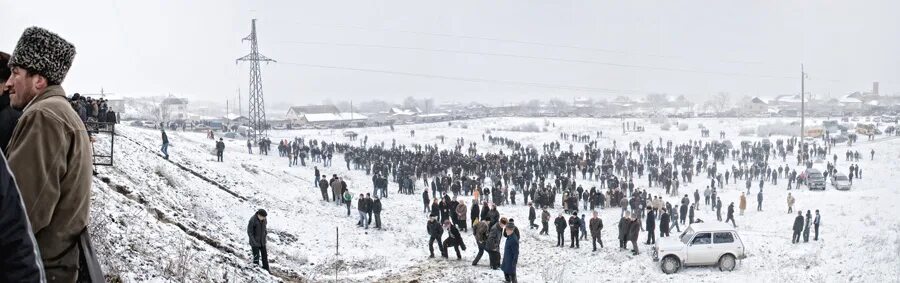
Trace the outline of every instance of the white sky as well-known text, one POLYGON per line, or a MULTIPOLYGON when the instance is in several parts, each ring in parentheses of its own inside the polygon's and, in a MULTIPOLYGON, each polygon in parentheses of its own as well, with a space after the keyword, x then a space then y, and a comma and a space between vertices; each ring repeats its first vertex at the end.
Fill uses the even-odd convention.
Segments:
POLYGON ((420 0, 320 1, 138 1, 104 0, 53 1, 37 0, 22 1, 0 0, 0 50, 11 52, 24 28, 34 25, 53 30, 75 44, 79 53, 64 85, 68 92, 98 92, 100 88, 125 96, 174 94, 196 100, 234 100, 239 87, 247 100, 248 64, 235 65, 235 59, 249 53, 249 43, 240 42, 250 31, 250 18, 257 18, 261 53, 280 62, 262 66, 267 106, 316 103, 326 100, 366 100, 377 98, 400 102, 405 96, 432 97, 439 102, 474 100, 495 103, 554 97, 570 100, 575 96, 602 98, 658 92, 684 95, 699 100, 722 90, 736 96, 769 96, 799 92, 800 63, 804 63, 809 77, 806 88, 817 95, 836 96, 871 88, 871 81, 881 81, 881 94, 900 94, 900 1, 539 1, 505 0, 424 1, 420 0), (340 68, 388 71, 394 74, 340 68), (304 66, 299 64, 325 66, 339 69, 304 66))

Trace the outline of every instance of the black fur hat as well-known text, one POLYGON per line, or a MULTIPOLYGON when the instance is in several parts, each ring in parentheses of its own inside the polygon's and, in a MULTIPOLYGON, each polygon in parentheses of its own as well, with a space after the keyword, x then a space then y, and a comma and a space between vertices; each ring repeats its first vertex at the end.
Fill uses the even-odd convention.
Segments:
POLYGON ((56 34, 40 27, 30 27, 25 30, 20 38, 8 64, 11 67, 19 67, 41 75, 45 77, 50 85, 57 85, 62 83, 71 66, 76 53, 74 45, 70 43, 56 34))

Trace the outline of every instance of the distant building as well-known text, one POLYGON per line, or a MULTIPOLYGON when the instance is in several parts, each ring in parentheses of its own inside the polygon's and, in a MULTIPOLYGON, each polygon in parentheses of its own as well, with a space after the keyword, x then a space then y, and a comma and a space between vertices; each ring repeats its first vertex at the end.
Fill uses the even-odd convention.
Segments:
POLYGON ((332 114, 341 112, 333 105, 308 105, 306 106, 294 106, 290 107, 286 115, 288 119, 297 120, 308 114, 323 114, 330 113, 332 114))
POLYGON ((766 101, 758 97, 754 97, 744 106, 744 112, 747 114, 759 114, 768 113, 769 109, 769 103, 766 101))
POLYGON ((161 117, 163 120, 170 121, 184 120, 189 118, 187 111, 187 107, 188 103, 187 99, 172 97, 174 96, 170 96, 162 100, 160 104, 161 117))
POLYGON ((364 124, 369 118, 363 114, 352 112, 341 112, 333 105, 310 105, 308 106, 296 106, 290 107, 286 115, 293 125, 302 126, 337 127, 356 126, 364 124))

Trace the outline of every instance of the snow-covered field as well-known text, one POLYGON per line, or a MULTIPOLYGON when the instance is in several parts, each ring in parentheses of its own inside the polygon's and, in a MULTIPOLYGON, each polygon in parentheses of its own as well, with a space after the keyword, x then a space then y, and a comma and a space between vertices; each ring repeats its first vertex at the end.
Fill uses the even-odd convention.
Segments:
MULTIPOLYGON (((384 230, 356 228, 356 210, 347 218, 345 207, 323 202, 314 182, 313 164, 291 168, 275 149, 267 156, 246 153, 246 140, 226 140, 225 163, 215 162, 214 142, 201 133, 169 132, 171 159, 159 157, 160 131, 121 125, 117 128, 116 167, 98 167, 92 206, 92 227, 105 270, 116 272, 125 281, 201 281, 258 282, 284 281, 397 282, 497 282, 504 278, 501 272, 488 269, 486 254, 479 266, 470 266, 477 249, 470 231, 463 234, 469 248, 460 260, 428 259, 426 217, 421 211, 421 181, 417 182, 417 195, 396 195, 396 183, 389 184, 390 197, 382 201, 384 230), (268 210, 269 256, 274 277, 252 266, 246 230, 248 220, 259 207, 268 210)), ((648 245, 638 257, 617 249, 615 225, 619 217, 619 209, 601 210, 606 248, 592 254, 589 241, 582 241, 582 249, 555 248, 555 235, 538 236, 537 230, 527 230, 527 205, 497 207, 502 216, 516 219, 522 235, 518 277, 521 282, 675 281, 832 282, 900 282, 900 222, 897 217, 900 192, 895 184, 900 163, 900 139, 879 136, 876 141, 863 141, 849 147, 867 157, 871 148, 876 151, 875 160, 859 162, 863 174, 850 191, 791 191, 797 200, 795 209, 822 211, 821 240, 792 245, 790 237, 794 214, 787 214, 785 183, 766 186, 762 213, 755 211, 755 195, 748 198, 746 215, 735 217, 749 256, 731 273, 708 267, 688 268, 674 275, 664 275, 650 258, 648 245)), ((482 134, 511 138, 540 149, 542 144, 559 139, 559 133, 591 135, 603 130, 600 146, 621 148, 630 141, 671 140, 678 144, 692 140, 714 141, 722 130, 733 143, 760 138, 738 136, 740 129, 791 119, 682 119, 677 122, 688 125, 687 131, 662 131, 661 126, 642 119, 534 118, 492 118, 475 120, 401 126, 349 129, 369 138, 368 144, 430 144, 451 149, 458 137, 478 144, 479 152, 497 152, 506 148, 482 141, 482 134), (647 131, 622 133, 623 121, 637 121, 647 131), (711 138, 700 138, 699 123, 710 129, 711 138), (514 127, 537 128, 539 132, 506 131, 514 127), (444 145, 437 137, 446 136, 444 145)), ((343 176, 354 195, 372 191, 371 178, 363 171, 347 170, 342 156, 336 155, 332 168, 318 165, 323 174, 343 176)), ((296 137, 350 143, 341 130, 270 131, 273 142, 296 137)), ((720 193, 724 206, 737 201, 744 184, 738 181, 720 193)), ((703 178, 681 185, 682 193, 704 188, 709 182, 703 178)), ((846 173, 849 163, 842 160, 846 145, 838 145, 833 152, 839 154, 838 170, 846 173)), ((714 221, 715 214, 703 208, 696 217, 714 221)), ((578 178, 577 182, 587 189, 598 184, 578 178)), ((662 195, 663 188, 650 188, 652 195, 662 195)), ((790 155, 786 162, 793 168, 797 163, 790 155)), ((585 144, 572 143, 577 152, 585 144)), ((634 185, 645 188, 645 178, 634 185)), ((470 198, 461 196, 460 200, 470 204, 470 198)), ((570 142, 561 141, 564 150, 570 142)), ((676 198, 665 198, 674 205, 676 198)))

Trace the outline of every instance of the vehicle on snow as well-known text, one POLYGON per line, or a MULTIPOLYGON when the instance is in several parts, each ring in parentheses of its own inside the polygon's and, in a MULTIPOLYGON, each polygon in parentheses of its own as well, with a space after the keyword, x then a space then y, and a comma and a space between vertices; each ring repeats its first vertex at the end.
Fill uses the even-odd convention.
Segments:
POLYGON ((826 186, 826 181, 824 175, 819 170, 812 168, 808 168, 805 175, 806 177, 807 187, 811 190, 825 190, 826 186))
POLYGON ((722 271, 732 271, 736 266, 736 261, 747 257, 745 247, 737 231, 733 226, 719 222, 713 223, 692 223, 678 238, 660 238, 652 248, 652 256, 654 261, 659 261, 661 270, 667 274, 675 273, 687 266, 706 266, 715 265, 722 271))
POLYGON ((850 182, 849 181, 848 176, 842 173, 837 173, 832 176, 832 178, 831 183, 834 188, 838 190, 850 190, 851 186, 850 182))

